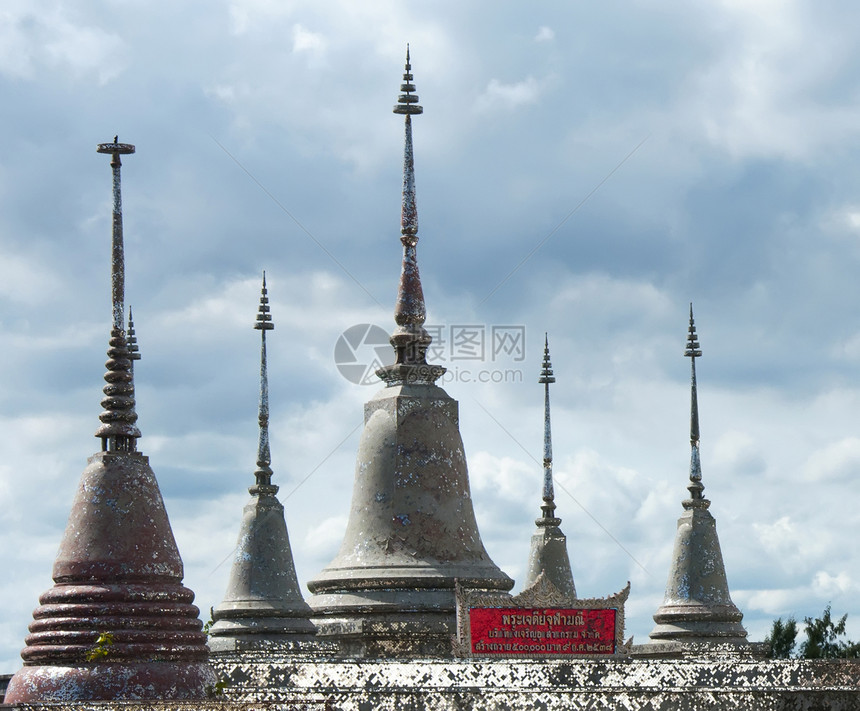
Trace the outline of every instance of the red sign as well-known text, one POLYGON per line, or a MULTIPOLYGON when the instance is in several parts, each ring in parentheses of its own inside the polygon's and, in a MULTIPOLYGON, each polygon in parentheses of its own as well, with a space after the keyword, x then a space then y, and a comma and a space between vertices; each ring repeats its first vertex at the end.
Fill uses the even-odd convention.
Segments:
POLYGON ((478 655, 606 655, 615 653, 616 609, 480 608, 470 608, 471 652, 478 655))

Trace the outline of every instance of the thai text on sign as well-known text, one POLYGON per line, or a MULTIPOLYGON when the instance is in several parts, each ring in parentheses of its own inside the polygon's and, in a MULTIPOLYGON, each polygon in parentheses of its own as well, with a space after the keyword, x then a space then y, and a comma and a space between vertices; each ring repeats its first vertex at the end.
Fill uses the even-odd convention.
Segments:
POLYGON ((615 653, 616 631, 616 609, 580 609, 470 608, 471 652, 480 655, 494 654, 541 655, 606 655, 615 653))

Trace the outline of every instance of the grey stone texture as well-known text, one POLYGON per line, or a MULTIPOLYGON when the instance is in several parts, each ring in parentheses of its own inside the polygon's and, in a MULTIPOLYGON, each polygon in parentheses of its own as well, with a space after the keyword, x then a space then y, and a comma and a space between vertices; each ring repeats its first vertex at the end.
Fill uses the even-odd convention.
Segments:
POLYGON ((214 623, 210 630, 209 648, 214 652, 251 648, 257 645, 264 647, 274 642, 304 641, 313 637, 316 629, 310 620, 311 610, 302 597, 294 566, 283 507, 275 495, 279 487, 258 485, 250 488, 252 498, 245 507, 225 597, 213 612, 214 623))
POLYGON ((524 589, 534 585, 540 575, 545 575, 561 593, 571 598, 576 598, 576 592, 568 554, 566 537, 557 525, 551 523, 559 519, 537 519, 537 529, 532 536, 524 589))
POLYGON ((240 656, 222 655, 215 662, 217 674, 230 684, 213 699, 190 702, 91 702, 21 705, 16 708, 61 711, 105 711, 112 708, 127 711, 230 711, 315 709, 333 711, 614 711, 856 711, 860 705, 860 660, 803 661, 799 660, 762 661, 736 654, 677 656, 669 659, 579 660, 328 660, 310 655, 277 656, 251 652, 240 656))
POLYGON ((745 642, 747 633, 741 622, 743 615, 731 600, 714 518, 707 509, 708 500, 685 500, 685 510, 679 519, 664 602, 654 615, 656 625, 649 637, 655 642, 674 640, 687 642, 724 641, 745 642))
POLYGON ((684 656, 663 660, 629 658, 608 660, 446 660, 394 661, 371 660, 331 661, 296 656, 278 659, 248 658, 219 660, 216 671, 230 682, 225 692, 229 701, 277 703, 287 698, 329 699, 330 707, 347 711, 420 710, 424 711, 499 710, 607 709, 673 711, 692 709, 734 709, 756 711, 831 709, 836 711, 860 708, 860 661, 846 660, 816 661, 785 660, 763 661, 747 656, 730 653, 684 656))
POLYGON ((307 585, 314 594, 309 600, 320 635, 343 639, 345 652, 357 655, 451 655, 450 637, 455 633, 455 581, 465 587, 486 590, 509 590, 514 582, 491 561, 480 538, 471 499, 465 456, 458 426, 458 404, 441 388, 429 383, 387 385, 365 406, 365 427, 359 446, 351 509, 344 540, 336 558, 307 585))

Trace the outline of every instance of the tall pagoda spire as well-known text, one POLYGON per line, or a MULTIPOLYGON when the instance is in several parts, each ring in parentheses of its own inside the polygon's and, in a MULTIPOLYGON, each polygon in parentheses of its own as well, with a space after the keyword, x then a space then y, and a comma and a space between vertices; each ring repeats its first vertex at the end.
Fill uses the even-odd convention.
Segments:
POLYGON ((684 510, 678 522, 672 561, 663 604, 654 615, 656 626, 649 636, 654 642, 707 643, 726 642, 736 644, 746 644, 746 631, 741 622, 743 615, 731 599, 714 517, 708 510, 711 502, 704 497, 699 449, 700 433, 695 360, 703 354, 698 340, 691 303, 685 357, 691 358, 691 404, 690 427, 691 458, 688 489, 691 497, 681 502, 684 510))
POLYGON ((95 435, 102 439, 102 451, 136 451, 136 440, 141 434, 136 425, 137 417, 135 409, 132 357, 128 347, 124 325, 125 272, 121 183, 121 155, 134 154, 134 145, 119 142, 115 135, 113 143, 98 144, 97 153, 110 155, 113 181, 111 272, 112 324, 109 341, 107 368, 105 375, 104 398, 101 403, 104 410, 99 417, 102 423, 95 435))
POLYGON ((82 475, 53 570, 54 586, 40 597, 22 655, 24 667, 11 678, 5 703, 63 703, 82 701, 203 699, 216 678, 207 663, 208 650, 193 592, 182 585, 183 567, 158 486, 147 457, 136 451, 137 430, 132 369, 137 350, 133 336, 133 322, 129 322, 130 345, 124 329, 124 267, 119 156, 134 153, 134 145, 119 143, 115 136, 113 143, 99 144, 97 152, 112 155, 113 199, 111 279, 112 319, 100 427, 95 435, 102 439, 102 451, 92 455, 82 475))
POLYGON ((545 344, 542 368, 539 383, 544 385, 545 389, 544 396, 544 441, 543 464, 544 473, 543 492, 543 519, 548 520, 554 519, 553 511, 555 511, 553 478, 552 471, 552 451, 549 385, 555 382, 549 353, 548 340, 548 334, 545 334, 545 344))
POLYGON ((561 519, 555 516, 554 490, 552 468, 552 452, 549 384, 555 383, 548 345, 548 336, 545 335, 545 344, 542 367, 538 382, 544 385, 544 425, 542 515, 535 521, 537 528, 532 537, 524 589, 527 589, 536 582, 540 575, 546 576, 560 592, 571 599, 577 597, 566 544, 566 537, 560 529, 561 519))
POLYGON ((435 382, 446 370, 440 366, 429 366, 426 361, 426 351, 433 339, 423 325, 426 319, 426 308, 417 260, 418 220, 412 130, 412 117, 423 114, 423 107, 418 104, 419 99, 411 70, 410 53, 407 45, 405 69, 397 103, 393 109, 393 113, 405 116, 405 125, 400 240, 403 246, 401 273, 394 313, 396 328, 390 340, 395 352, 395 364, 377 371, 378 376, 393 386, 403 382, 435 382))
POLYGON ((276 497, 279 487, 273 484, 269 435, 269 402, 267 364, 266 332, 274 329, 264 271, 258 312, 253 328, 261 332, 259 422, 258 449, 254 484, 248 489, 252 499, 245 506, 233 563, 224 600, 214 610, 209 645, 213 653, 219 653, 271 647, 274 643, 283 649, 298 649, 315 634, 315 629, 309 618, 312 612, 302 596, 297 579, 285 518, 284 507, 276 497))
POLYGON ((350 514, 341 548, 333 561, 308 584, 319 637, 334 641, 347 653, 357 656, 408 657, 432 655, 451 656, 456 623, 454 587, 459 583, 463 588, 507 591, 514 582, 491 561, 482 543, 472 505, 457 402, 434 383, 446 370, 426 362, 426 350, 432 340, 424 327, 426 311, 417 262, 418 227, 412 137, 412 117, 423 113, 414 89, 409 50, 395 114, 406 116, 401 220, 402 266, 394 313, 396 328, 390 339, 395 352, 395 363, 376 372, 387 385, 364 406, 365 424, 358 450, 350 514))
POLYGON ((702 353, 698 339, 693 315, 692 304, 690 304, 690 309, 687 346, 683 356, 691 358, 691 405, 690 428, 691 457, 690 472, 690 484, 687 488, 690 492, 692 501, 699 501, 704 500, 701 468, 699 452, 699 438, 700 440, 697 394, 696 369, 695 364, 697 357, 701 357, 702 353))
POLYGON ((263 272, 260 302, 257 316, 253 328, 261 331, 260 391, 258 419, 259 427, 259 435, 256 477, 257 486, 271 486, 272 469, 268 427, 269 421, 268 376, 267 369, 266 332, 275 328, 270 311, 265 272, 263 272))

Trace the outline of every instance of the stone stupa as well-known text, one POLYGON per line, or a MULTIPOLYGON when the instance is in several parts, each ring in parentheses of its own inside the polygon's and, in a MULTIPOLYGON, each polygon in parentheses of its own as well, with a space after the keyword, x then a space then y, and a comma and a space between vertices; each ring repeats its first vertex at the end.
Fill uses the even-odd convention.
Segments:
POLYGON ((276 495, 280 487, 273 485, 269 436, 269 410, 266 332, 274 328, 270 310, 264 273, 259 308, 254 328, 261 332, 260 392, 258 420, 259 436, 255 484, 248 489, 252 499, 245 506, 232 566, 224 599, 214 610, 209 645, 213 653, 263 649, 300 649, 314 637, 315 629, 310 620, 311 610, 303 598, 298 584, 283 507, 276 495))
POLYGON ((134 145, 113 142, 99 145, 98 152, 112 155, 113 183, 112 263, 112 319, 100 426, 95 434, 102 441, 101 451, 91 456, 81 479, 53 569, 54 586, 40 597, 22 655, 24 667, 11 678, 4 703, 9 704, 91 701, 189 700, 205 698, 215 683, 215 675, 207 663, 208 650, 193 592, 182 585, 183 568, 159 488, 147 457, 138 451, 132 360, 139 358, 131 320, 128 338, 124 326, 124 262, 119 155, 134 153, 134 145))
POLYGON ((561 520, 555 514, 554 488, 552 466, 552 449, 549 386, 555 382, 548 346, 548 338, 546 336, 541 375, 538 382, 544 385, 544 420, 543 485, 541 515, 535 522, 537 528, 532 537, 525 581, 523 586, 525 590, 536 584, 540 576, 544 576, 560 593, 571 600, 577 596, 567 548, 567 540, 560 528, 561 520))
POLYGON ((355 656, 451 656, 455 630, 455 584, 471 589, 507 591, 514 582, 492 562, 481 541, 472 504, 465 453, 459 430, 457 402, 435 383, 446 369, 426 362, 426 352, 432 340, 424 325, 426 313, 416 254, 418 231, 412 139, 412 117, 422 113, 415 90, 407 48, 406 72, 394 113, 406 116, 401 224, 402 268, 394 314, 397 326, 390 340, 395 352, 395 364, 376 371, 386 386, 365 405, 365 425, 358 451, 351 509, 343 542, 334 560, 307 584, 313 595, 309 600, 320 637, 337 640, 343 652, 355 656))
POLYGON ((743 616, 731 599, 714 517, 709 511, 710 501, 704 497, 699 449, 699 421, 695 359, 702 354, 696 331, 691 304, 690 309, 687 345, 684 355, 691 359, 691 419, 690 428, 691 458, 688 489, 691 497, 682 502, 684 511, 678 521, 671 566, 663 602, 654 615, 656 626, 649 635, 653 643, 679 643, 687 645, 722 643, 737 645, 746 645, 747 632, 741 623, 743 616))

